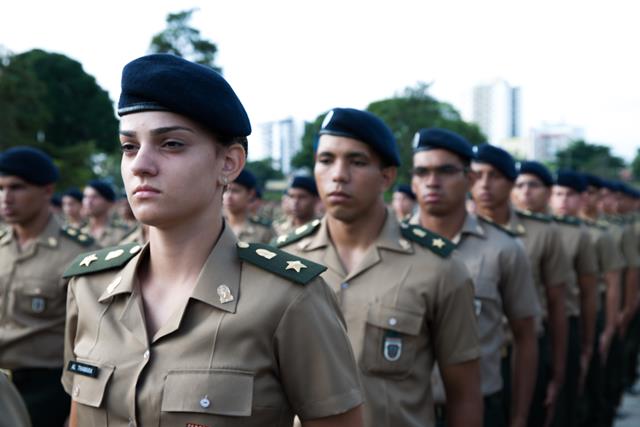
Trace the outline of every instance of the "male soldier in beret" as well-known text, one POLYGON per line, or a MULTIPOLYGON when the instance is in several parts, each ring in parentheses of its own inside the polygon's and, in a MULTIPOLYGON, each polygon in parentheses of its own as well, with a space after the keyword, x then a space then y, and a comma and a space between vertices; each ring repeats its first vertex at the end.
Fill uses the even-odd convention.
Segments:
POLYGON ((271 224, 258 217, 251 215, 249 209, 250 204, 255 195, 257 184, 257 180, 254 174, 249 171, 244 169, 238 177, 232 183, 228 184, 223 196, 223 201, 226 220, 239 240, 252 243, 269 243, 274 236, 271 224))
POLYGON ((0 154, 0 211, 8 226, 0 230, 0 333, 0 368, 10 371, 12 381, 24 399, 34 427, 61 427, 69 411, 69 401, 59 381, 63 366, 63 339, 65 322, 66 282, 62 277, 64 269, 79 254, 93 247, 92 239, 73 228, 63 228, 49 209, 49 202, 59 174, 51 159, 42 151, 27 147, 13 147, 0 154))
POLYGON ((128 231, 126 227, 114 224, 111 215, 111 210, 116 199, 116 194, 111 185, 104 181, 95 179, 89 182, 85 187, 83 193, 83 207, 88 218, 88 223, 82 230, 91 235, 101 247, 106 247, 116 245, 124 238, 128 231))
POLYGON ((76 188, 70 188, 62 194, 62 209, 65 222, 72 227, 77 228, 81 228, 85 225, 85 221, 82 215, 82 205, 83 193, 76 188))
MULTIPOLYGON (((465 205, 466 196, 476 177, 470 170, 470 161, 475 157, 469 142, 461 136, 444 129, 432 128, 420 130, 415 137, 412 176, 412 187, 418 197, 419 211, 410 221, 443 235, 456 243, 458 252, 472 275, 475 287, 475 305, 478 322, 482 355, 480 360, 482 388, 484 399, 484 427, 506 426, 501 370, 501 351, 504 345, 503 318, 507 317, 513 338, 514 357, 513 394, 507 398, 512 402, 508 423, 511 427, 526 426, 529 407, 535 383, 535 371, 530 368, 537 363, 537 341, 535 321, 540 311, 530 265, 522 243, 502 227, 486 219, 466 212, 465 205)), ((436 400, 442 402, 444 397, 440 387, 436 387, 436 400)), ((434 382, 439 384, 439 377, 435 375, 434 382)))
POLYGON ((316 204, 319 202, 318 193, 315 181, 312 177, 302 176, 296 176, 293 179, 287 191, 287 200, 290 212, 282 220, 277 222, 273 225, 277 235, 282 235, 290 233, 299 227, 313 220, 315 216, 315 212, 316 204))
POLYGON ((413 215, 416 202, 416 197, 412 190, 410 185, 404 184, 398 184, 393 193, 391 205, 399 222, 406 219, 413 215))
MULTIPOLYGON (((529 426, 550 426, 553 419, 556 401, 564 380, 564 372, 566 356, 566 322, 564 302, 565 283, 568 279, 569 264, 561 242, 550 217, 537 213, 528 212, 534 210, 540 212, 547 209, 548 193, 543 193, 540 206, 518 206, 528 208, 528 211, 517 211, 512 208, 509 202, 511 192, 515 182, 516 192, 520 186, 533 187, 529 180, 525 182, 517 174, 514 160, 505 150, 487 144, 476 147, 476 157, 472 162, 472 169, 476 175, 476 181, 472 188, 477 213, 505 227, 522 239, 532 267, 534 280, 542 307, 545 332, 539 339, 538 375, 532 403, 529 413, 529 426)), ((536 181, 535 190, 548 188, 536 181)), ((527 179, 538 179, 534 176, 527 175, 527 179)))
POLYGON ((482 401, 480 385, 478 337, 473 302, 473 286, 464 263, 453 252, 454 244, 447 239, 419 226, 398 222, 392 210, 385 207, 383 193, 393 184, 400 161, 397 147, 391 131, 379 118, 368 112, 346 108, 334 108, 324 119, 316 152, 314 173, 321 200, 326 207, 326 215, 289 235, 278 238, 280 244, 292 252, 326 265, 328 269, 322 275, 335 292, 346 321, 349 337, 359 364, 365 396, 365 425, 371 427, 434 426, 434 414, 430 380, 434 362, 439 363, 447 395, 448 422, 450 426, 479 427, 482 421, 482 401))

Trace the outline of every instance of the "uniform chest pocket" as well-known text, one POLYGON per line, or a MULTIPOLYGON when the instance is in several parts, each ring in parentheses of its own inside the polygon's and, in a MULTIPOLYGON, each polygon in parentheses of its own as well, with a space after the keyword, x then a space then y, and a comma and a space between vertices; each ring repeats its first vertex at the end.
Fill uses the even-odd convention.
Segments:
POLYGON ((500 297, 498 287, 498 276, 497 269, 491 265, 490 260, 480 257, 465 263, 471 275, 474 285, 474 292, 475 296, 474 303, 476 316, 480 316, 484 310, 500 308, 500 297))
POLYGON ((360 364, 364 372, 372 374, 400 378, 406 377, 411 371, 417 354, 420 335, 424 322, 421 314, 411 312, 395 308, 375 306, 370 308, 367 319, 363 350, 360 360, 360 364))
POLYGON ((15 297, 16 311, 29 317, 48 318, 55 318, 57 317, 64 318, 66 302, 63 292, 56 289, 52 289, 45 287, 34 286, 15 290, 15 297))
POLYGON ((186 425, 186 423, 208 425, 217 420, 215 416, 228 417, 249 417, 252 413, 254 378, 254 374, 248 371, 221 369, 198 369, 196 370, 175 370, 168 373, 165 381, 161 409, 161 426, 168 426, 186 425))

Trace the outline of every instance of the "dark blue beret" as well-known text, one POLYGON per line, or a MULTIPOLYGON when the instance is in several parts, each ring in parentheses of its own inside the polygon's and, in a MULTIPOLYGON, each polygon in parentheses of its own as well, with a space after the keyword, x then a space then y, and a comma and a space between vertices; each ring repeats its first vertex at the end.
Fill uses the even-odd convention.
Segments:
POLYGON ((410 186, 406 184, 398 184, 395 189, 396 190, 393 191, 402 193, 408 196, 413 200, 416 200, 416 197, 412 190, 410 186))
POLYGON ((101 180, 95 179, 87 182, 87 187, 90 187, 94 189, 105 199, 111 202, 115 201, 116 198, 116 194, 112 186, 108 182, 101 180))
POLYGON ((52 160, 47 154, 40 150, 35 148, 23 146, 19 146, 10 148, 0 154, 0 174, 7 175, 16 176, 32 184, 42 186, 56 182, 59 177, 59 172, 52 160))
POLYGON ((63 194, 63 196, 68 196, 73 198, 80 202, 82 202, 83 197, 83 193, 78 189, 74 187, 75 188, 70 188, 66 190, 63 194))
POLYGON ((253 173, 246 169, 243 169, 239 176, 234 180, 234 182, 245 187, 250 190, 257 188, 257 179, 253 173))
POLYGON ((52 205, 59 208, 60 207, 62 206, 62 197, 60 193, 56 192, 57 193, 54 193, 51 199, 51 205, 52 205))
POLYGON ((319 132, 320 135, 333 135, 351 138, 358 140, 370 146, 387 163, 394 166, 400 166, 400 157, 397 145, 395 139, 391 130, 381 119, 369 112, 350 108, 335 108, 326 115, 319 132))
POLYGON ((552 175, 548 168, 541 163, 536 161, 524 161, 519 164, 518 171, 518 175, 523 174, 531 174, 536 176, 542 181, 545 186, 550 187, 554 184, 554 180, 552 175))
POLYGON ((491 165, 502 173, 509 181, 515 181, 517 174, 514 158, 506 151, 498 147, 488 144, 480 145, 472 147, 476 155, 474 161, 482 163, 486 163, 491 165))
POLYGON ((591 186, 597 188, 602 188, 603 186, 603 180, 599 177, 593 174, 587 173, 583 173, 583 176, 586 181, 588 186, 591 186))
POLYGON ((232 137, 248 136, 251 132, 251 125, 245 109, 231 87, 221 75, 209 67, 193 63, 177 56, 166 54, 154 54, 139 58, 127 64, 123 69, 121 82, 122 90, 118 105, 119 116, 144 111, 168 111, 183 115, 203 125, 219 136, 232 137))
POLYGON ((463 137, 449 130, 437 128, 430 128, 428 129, 422 129, 417 132, 414 137, 413 144, 414 153, 416 152, 438 148, 444 149, 454 153, 466 159, 470 160, 475 157, 471 144, 463 137))
POLYGON ((556 182, 555 183, 556 185, 570 188, 580 193, 584 192, 587 188, 587 182, 583 176, 583 175, 577 172, 572 171, 561 170, 557 172, 556 182))
POLYGON ((620 191, 626 195, 630 197, 635 198, 637 197, 637 193, 635 189, 630 185, 624 182, 619 182, 620 191))
POLYGON ((312 177, 304 176, 297 176, 293 178, 291 183, 290 188, 299 188, 305 190, 314 196, 318 197, 318 192, 317 187, 315 181, 312 177))
POLYGON ((613 192, 619 192, 620 188, 617 182, 617 181, 601 178, 602 187, 600 188, 604 188, 609 190, 613 192))

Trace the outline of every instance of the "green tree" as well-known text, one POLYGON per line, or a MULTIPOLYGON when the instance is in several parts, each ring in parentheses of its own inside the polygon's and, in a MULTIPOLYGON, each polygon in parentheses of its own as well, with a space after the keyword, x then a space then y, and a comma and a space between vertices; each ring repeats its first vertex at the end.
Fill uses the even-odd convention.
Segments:
POLYGON ((556 153, 555 166, 558 169, 568 169, 572 170, 592 173, 607 178, 619 178, 621 172, 626 166, 623 159, 612 154, 610 147, 602 145, 592 144, 582 140, 578 140, 572 142, 567 148, 560 150, 556 153))
POLYGON ((633 178, 636 181, 640 181, 640 149, 639 147, 636 151, 636 155, 631 163, 631 170, 633 178))
POLYGON ((191 9, 181 12, 168 14, 166 19, 167 27, 161 32, 153 36, 149 49, 150 53, 168 53, 176 55, 197 63, 208 66, 221 73, 221 68, 215 65, 215 57, 218 51, 216 44, 203 38, 198 30, 189 25, 193 14, 198 9, 191 9))
POLYGON ((270 158, 260 160, 256 161, 249 161, 246 165, 246 169, 252 172, 256 177, 260 186, 262 189, 268 180, 279 180, 285 178, 281 171, 274 169, 272 165, 272 159, 270 158))

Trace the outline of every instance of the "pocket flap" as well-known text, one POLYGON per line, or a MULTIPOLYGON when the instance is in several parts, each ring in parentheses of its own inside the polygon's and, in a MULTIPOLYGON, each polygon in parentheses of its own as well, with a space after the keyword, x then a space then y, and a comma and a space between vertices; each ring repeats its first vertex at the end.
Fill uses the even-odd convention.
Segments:
POLYGON ((114 371, 114 367, 109 365, 99 364, 95 362, 86 360, 78 359, 79 361, 98 368, 96 377, 74 373, 73 378, 72 399, 78 403, 93 407, 100 407, 104 396, 107 385, 114 371))
POLYGON ((237 370, 219 369, 201 370, 175 370, 169 372, 165 382, 162 404, 162 412, 191 412, 213 414, 229 416, 251 416, 254 374, 250 372, 237 370))
POLYGON ((375 326, 405 334, 412 335, 419 335, 423 322, 423 315, 394 308, 379 306, 374 306, 369 309, 367 322, 375 326))

